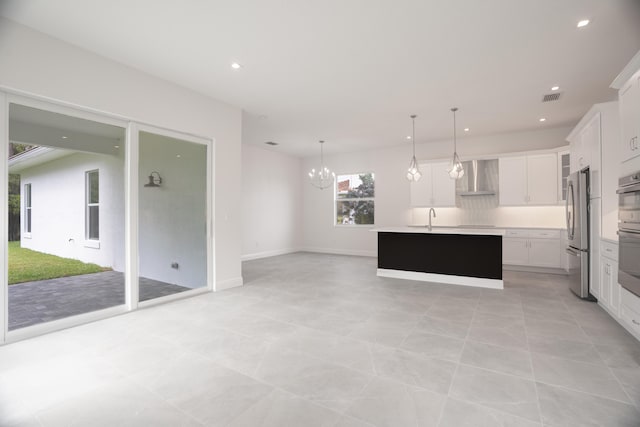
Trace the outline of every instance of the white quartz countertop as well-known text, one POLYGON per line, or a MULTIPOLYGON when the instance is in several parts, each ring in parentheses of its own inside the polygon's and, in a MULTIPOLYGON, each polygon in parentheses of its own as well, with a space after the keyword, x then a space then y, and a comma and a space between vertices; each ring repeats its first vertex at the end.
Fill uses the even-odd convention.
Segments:
POLYGON ((421 226, 408 226, 404 227, 385 227, 372 229, 371 231, 376 232, 407 233, 418 233, 441 234, 475 235, 488 235, 505 236, 505 230, 501 228, 479 228, 475 229, 469 228, 439 227, 433 227, 431 231, 427 227, 421 226))

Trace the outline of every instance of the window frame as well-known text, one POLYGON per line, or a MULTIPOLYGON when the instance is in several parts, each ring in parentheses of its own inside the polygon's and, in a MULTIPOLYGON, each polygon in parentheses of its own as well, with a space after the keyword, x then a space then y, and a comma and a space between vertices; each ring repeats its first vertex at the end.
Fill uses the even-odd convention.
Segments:
POLYGON ((32 231, 32 183, 26 183, 23 185, 24 197, 24 214, 25 220, 24 227, 24 237, 30 238, 32 231))
POLYGON ((100 178, 99 169, 94 169, 85 172, 85 241, 89 247, 93 243, 100 243, 100 220, 99 216, 100 204, 100 178), (91 238, 91 221, 92 217, 91 212, 91 207, 98 207, 97 238, 91 238), (98 179, 97 200, 97 203, 91 202, 91 182, 90 182, 92 174, 97 174, 98 179))
POLYGON ((364 171, 366 172, 344 173, 336 174, 336 177, 334 181, 333 192, 333 223, 334 227, 361 227, 370 228, 375 226, 376 217, 375 212, 375 197, 376 193, 375 188, 375 184, 376 180, 374 171, 364 171), (344 202, 347 201, 369 201, 373 202, 374 208, 374 221, 370 224, 346 224, 338 223, 337 219, 338 217, 337 206, 338 202, 344 202), (374 197, 364 197, 338 198, 338 184, 340 176, 345 176, 364 175, 369 173, 372 177, 374 182, 374 197))

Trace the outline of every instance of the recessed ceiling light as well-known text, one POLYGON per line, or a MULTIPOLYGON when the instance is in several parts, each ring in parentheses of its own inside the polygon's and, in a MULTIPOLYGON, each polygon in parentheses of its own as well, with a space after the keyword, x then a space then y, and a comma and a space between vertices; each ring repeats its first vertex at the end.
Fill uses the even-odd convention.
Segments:
POLYGON ((69 137, 66 136, 62 136, 62 139, 66 139, 69 137))
POLYGON ((579 21, 577 24, 577 28, 579 28, 587 26, 590 22, 588 19, 586 19, 579 21))
POLYGON ((464 128, 465 133, 466 132, 469 132, 470 128, 464 128))
POLYGON ((117 149, 121 147, 118 145, 114 145, 114 149, 115 148, 117 149))
POLYGON ((179 154, 175 156, 178 158, 181 158, 181 155, 179 154))
POLYGON ((242 68, 241 64, 240 64, 236 62, 232 62, 231 64, 231 68, 236 69, 236 70, 242 68))
POLYGON ((547 119, 543 117, 538 120, 541 122, 545 122, 546 120, 547 119))
POLYGON ((559 86, 555 86, 551 87, 552 92, 553 91, 555 91, 559 90, 559 86))
POLYGON ((410 136, 406 136, 407 141, 408 140, 411 140, 413 138, 410 136))

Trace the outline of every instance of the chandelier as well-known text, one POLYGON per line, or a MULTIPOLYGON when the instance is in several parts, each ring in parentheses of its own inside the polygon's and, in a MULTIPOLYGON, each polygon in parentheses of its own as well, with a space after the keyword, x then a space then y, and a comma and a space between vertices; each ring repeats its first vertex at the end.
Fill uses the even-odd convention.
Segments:
POLYGON ((311 184, 315 187, 320 189, 324 189, 330 187, 333 183, 335 179, 335 173, 331 172, 324 164, 323 149, 324 140, 320 140, 320 156, 321 160, 319 169, 317 171, 314 167, 308 174, 311 184))

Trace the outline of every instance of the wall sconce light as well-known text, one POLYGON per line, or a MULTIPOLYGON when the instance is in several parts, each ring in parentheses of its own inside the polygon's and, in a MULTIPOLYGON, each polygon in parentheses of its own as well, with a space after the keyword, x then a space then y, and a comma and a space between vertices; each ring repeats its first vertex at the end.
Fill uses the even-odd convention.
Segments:
POLYGON ((148 177, 149 181, 148 183, 143 186, 145 187, 160 187, 160 184, 162 184, 162 179, 158 172, 154 171, 152 171, 150 175, 148 177))

